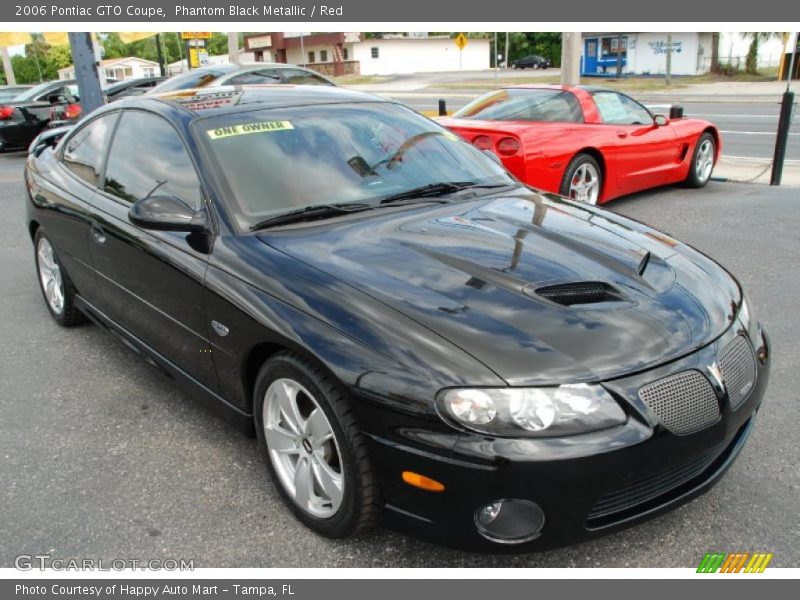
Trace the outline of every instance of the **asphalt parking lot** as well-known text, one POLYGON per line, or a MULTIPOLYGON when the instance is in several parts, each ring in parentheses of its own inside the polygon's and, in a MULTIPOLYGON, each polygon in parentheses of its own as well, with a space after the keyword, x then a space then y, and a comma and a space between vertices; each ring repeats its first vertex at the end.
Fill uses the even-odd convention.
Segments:
POLYGON ((313 535, 293 518, 269 483, 255 443, 209 415, 113 338, 92 325, 62 330, 49 317, 35 280, 32 246, 24 226, 22 154, 0 155, 0 306, 4 306, 0 335, 0 567, 12 567, 15 555, 47 553, 60 558, 193 559, 196 567, 571 567, 693 567, 707 551, 773 551, 772 566, 800 566, 800 522, 796 500, 800 491, 800 447, 797 442, 800 419, 800 321, 796 314, 800 291, 800 226, 800 189, 713 182, 701 191, 667 187, 614 202, 610 209, 647 222, 699 247, 731 269, 746 286, 756 313, 770 333, 773 345, 772 379, 755 431, 736 463, 713 491, 676 511, 639 526, 587 543, 547 553, 503 556, 469 554, 433 546, 382 529, 349 541, 331 541, 313 535))

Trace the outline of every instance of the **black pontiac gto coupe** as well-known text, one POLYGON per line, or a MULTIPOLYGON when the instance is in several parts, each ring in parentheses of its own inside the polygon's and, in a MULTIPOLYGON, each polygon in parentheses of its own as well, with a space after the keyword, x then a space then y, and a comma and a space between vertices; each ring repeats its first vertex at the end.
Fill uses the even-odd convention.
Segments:
POLYGON ((446 544, 484 550, 535 550, 586 539, 666 511, 708 490, 732 463, 748 437, 768 383, 768 343, 736 280, 709 258, 673 238, 634 221, 523 186, 487 155, 409 108, 362 93, 319 86, 261 86, 191 90, 124 100, 99 109, 70 130, 45 132, 32 144, 26 168, 28 224, 44 299, 53 319, 66 327, 88 318, 113 332, 158 369, 241 429, 258 435, 270 475, 296 517, 323 536, 344 537, 362 530, 382 515, 389 524, 446 544))

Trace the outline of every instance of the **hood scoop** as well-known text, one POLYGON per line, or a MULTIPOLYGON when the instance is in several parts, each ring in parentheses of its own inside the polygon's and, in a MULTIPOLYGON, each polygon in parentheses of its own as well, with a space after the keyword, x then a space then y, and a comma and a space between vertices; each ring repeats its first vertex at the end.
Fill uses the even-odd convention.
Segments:
POLYGON ((537 296, 563 306, 588 305, 609 302, 618 302, 626 300, 623 294, 615 287, 605 282, 593 281, 580 281, 563 283, 536 288, 533 293, 537 296))

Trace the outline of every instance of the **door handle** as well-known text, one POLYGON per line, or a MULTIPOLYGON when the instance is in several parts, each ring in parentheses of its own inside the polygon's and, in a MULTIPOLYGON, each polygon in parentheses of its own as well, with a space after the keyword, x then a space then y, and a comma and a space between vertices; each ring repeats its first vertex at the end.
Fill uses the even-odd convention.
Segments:
POLYGON ((628 133, 626 131, 622 130, 617 130, 616 134, 618 138, 619 138, 623 139, 628 137, 628 133))
POLYGON ((91 234, 96 243, 100 244, 104 244, 106 240, 106 236, 101 227, 95 224, 92 224, 90 230, 91 228, 91 234))

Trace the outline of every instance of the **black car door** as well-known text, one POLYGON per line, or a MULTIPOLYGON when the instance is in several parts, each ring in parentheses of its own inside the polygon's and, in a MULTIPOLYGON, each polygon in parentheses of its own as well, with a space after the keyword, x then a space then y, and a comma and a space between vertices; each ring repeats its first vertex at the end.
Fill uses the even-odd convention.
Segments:
POLYGON ((78 293, 89 302, 96 302, 98 298, 89 245, 89 231, 92 209, 91 200, 96 192, 105 156, 117 118, 119 113, 108 113, 82 124, 65 142, 61 149, 60 159, 51 153, 41 157, 38 164, 41 170, 41 176, 34 176, 31 191, 34 203, 47 209, 41 212, 41 225, 55 247, 78 293))
POLYGON ((216 375, 208 348, 207 326, 203 301, 203 287, 208 255, 208 236, 175 232, 147 231, 132 224, 127 215, 133 202, 154 194, 177 197, 196 210, 205 207, 203 190, 191 157, 181 137, 169 122, 155 114, 139 110, 124 110, 121 116, 112 140, 104 171, 102 189, 98 190, 93 202, 97 209, 91 228, 90 246, 99 289, 103 297, 101 309, 114 321, 211 390, 217 389, 216 375))

